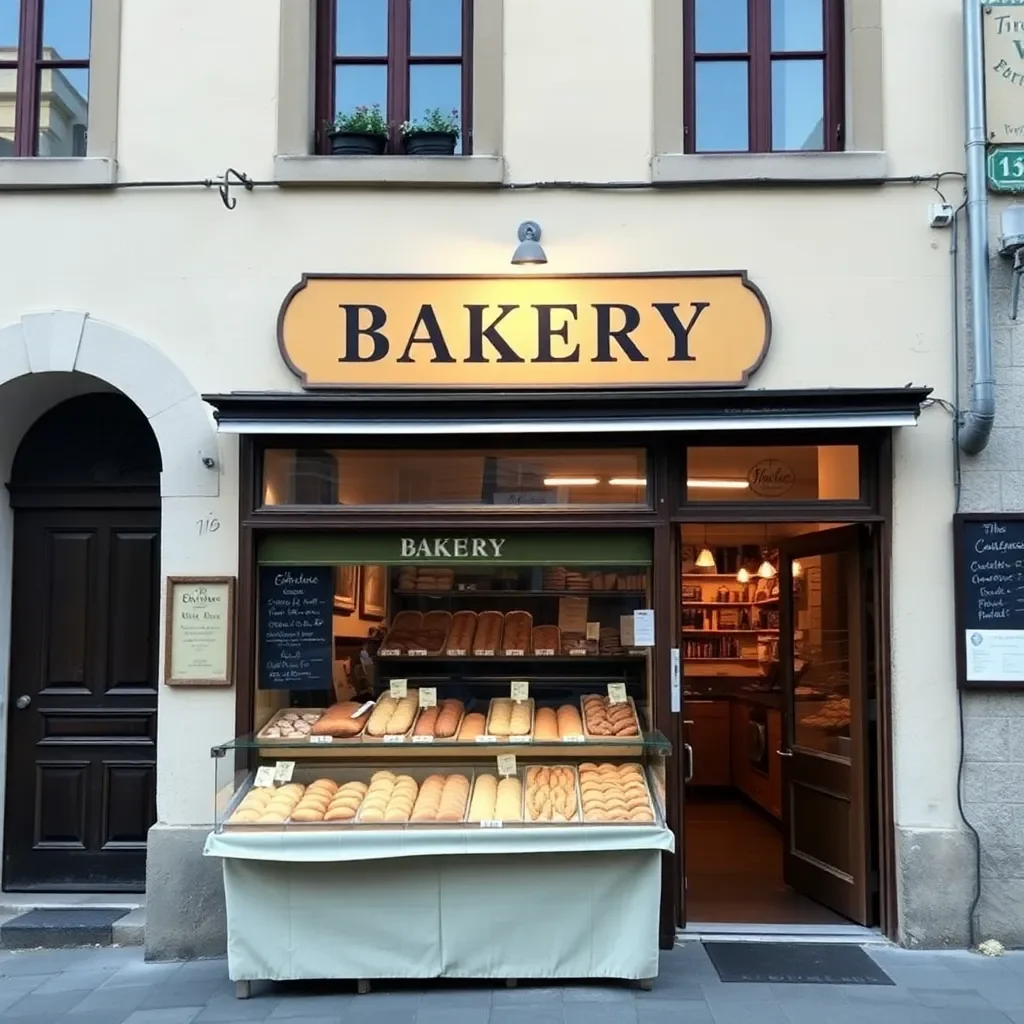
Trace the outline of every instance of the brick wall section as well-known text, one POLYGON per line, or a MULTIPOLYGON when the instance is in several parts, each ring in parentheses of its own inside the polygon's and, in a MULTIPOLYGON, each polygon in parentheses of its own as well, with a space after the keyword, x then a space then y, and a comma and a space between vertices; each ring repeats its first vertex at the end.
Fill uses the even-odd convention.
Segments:
MULTIPOLYGON (((1024 946, 1024 692, 965 694, 965 764, 963 794, 966 815, 980 835, 982 895, 978 918, 979 938, 995 937, 1012 946, 1024 946)), ((995 255, 991 264, 993 341, 997 386, 997 417, 990 444, 980 456, 962 459, 961 512, 1024 511, 1024 301, 1017 322, 1010 321, 1010 270, 1012 262, 995 255)), ((971 359, 969 335, 964 330, 961 344, 964 352, 961 402, 970 402, 971 359)), ((1007 201, 994 198, 991 213, 991 247, 998 248, 1000 210, 1007 201)))

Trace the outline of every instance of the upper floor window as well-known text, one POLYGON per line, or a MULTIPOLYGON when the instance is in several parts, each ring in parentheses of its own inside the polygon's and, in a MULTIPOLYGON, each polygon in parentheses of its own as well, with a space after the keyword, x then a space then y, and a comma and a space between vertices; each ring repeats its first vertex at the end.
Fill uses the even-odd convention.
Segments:
POLYGON ((684 0, 685 88, 685 151, 697 153, 825 151, 843 150, 844 92, 842 51, 845 29, 843 0, 684 0))
POLYGON ((378 107, 388 123, 388 152, 403 152, 401 123, 421 119, 434 109, 456 119, 462 131, 454 152, 470 153, 472 83, 471 78, 472 0, 318 0, 317 48, 316 135, 318 153, 332 152, 325 124, 360 107, 378 107))
POLYGON ((91 19, 91 0, 0 0, 0 156, 85 157, 88 117, 91 19))

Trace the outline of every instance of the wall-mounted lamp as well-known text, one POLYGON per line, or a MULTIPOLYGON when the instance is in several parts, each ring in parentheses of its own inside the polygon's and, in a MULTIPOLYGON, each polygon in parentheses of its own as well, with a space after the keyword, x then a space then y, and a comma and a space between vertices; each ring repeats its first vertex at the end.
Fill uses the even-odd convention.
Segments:
POLYGON ((1000 256, 1014 259, 1011 283, 1011 319, 1016 320, 1018 315, 1021 281, 1024 276, 1024 204, 1014 203, 1003 210, 1001 216, 1000 256))
POLYGON ((524 221, 518 228, 518 235, 519 243, 510 262, 515 265, 547 264, 546 253, 540 244, 541 230, 540 225, 533 221, 524 221))

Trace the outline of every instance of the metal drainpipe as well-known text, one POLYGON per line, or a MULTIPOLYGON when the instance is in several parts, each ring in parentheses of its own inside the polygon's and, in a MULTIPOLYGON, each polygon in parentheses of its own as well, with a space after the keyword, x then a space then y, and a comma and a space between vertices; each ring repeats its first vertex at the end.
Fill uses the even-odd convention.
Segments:
POLYGON ((978 0, 963 0, 963 29, 965 92, 965 146, 967 170, 967 204, 971 307, 971 334, 974 363, 971 405, 959 428, 958 437, 961 451, 972 455, 980 453, 987 446, 995 419, 995 384, 993 367, 989 281, 988 200, 986 174, 986 147, 981 6, 978 0))

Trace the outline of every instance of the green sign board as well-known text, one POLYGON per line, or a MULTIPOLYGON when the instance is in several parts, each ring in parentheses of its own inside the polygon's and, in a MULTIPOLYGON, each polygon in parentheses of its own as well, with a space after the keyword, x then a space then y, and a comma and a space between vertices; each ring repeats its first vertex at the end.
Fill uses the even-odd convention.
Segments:
POLYGON ((988 179, 990 188, 995 191, 1004 192, 1024 192, 1024 146, 999 146, 991 149, 988 156, 988 179))
POLYGON ((259 544, 258 559, 262 565, 342 565, 347 564, 468 566, 472 565, 543 566, 591 565, 596 566, 649 565, 651 561, 651 543, 649 535, 642 533, 579 530, 575 532, 507 532, 500 529, 474 528, 462 530, 441 531, 352 532, 275 534, 264 537, 259 544))

